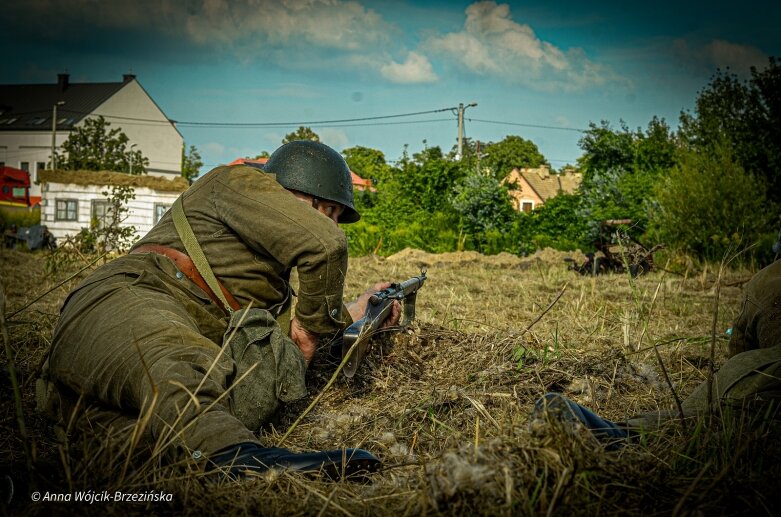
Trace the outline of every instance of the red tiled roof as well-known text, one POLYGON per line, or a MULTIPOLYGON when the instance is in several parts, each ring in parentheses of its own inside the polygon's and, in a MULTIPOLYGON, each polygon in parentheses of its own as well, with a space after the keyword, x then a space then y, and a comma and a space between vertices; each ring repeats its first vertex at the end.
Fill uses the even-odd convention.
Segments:
MULTIPOLYGON (((368 190, 372 192, 376 192, 371 180, 363 178, 351 170, 350 172, 353 186, 359 190, 368 190)), ((229 165, 256 164, 263 165, 268 161, 268 157, 262 157, 257 159, 242 158, 238 158, 228 164, 229 165)))
POLYGON ((268 161, 268 157, 263 157, 256 159, 242 158, 238 158, 228 164, 229 165, 255 164, 264 165, 268 161))

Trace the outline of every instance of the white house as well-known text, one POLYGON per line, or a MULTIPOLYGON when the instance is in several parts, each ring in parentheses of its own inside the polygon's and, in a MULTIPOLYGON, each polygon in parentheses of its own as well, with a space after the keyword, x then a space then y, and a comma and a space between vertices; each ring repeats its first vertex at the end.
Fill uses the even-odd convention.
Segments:
POLYGON ((76 171, 57 171, 43 170, 39 178, 42 192, 41 211, 41 224, 46 225, 48 229, 58 241, 69 235, 75 235, 83 228, 90 228, 93 222, 100 224, 109 205, 106 192, 110 193, 114 185, 125 185, 134 187, 135 199, 131 200, 125 205, 128 209, 127 218, 123 221, 123 226, 133 226, 138 237, 145 235, 170 207, 178 196, 188 188, 188 182, 179 175, 171 179, 146 175, 132 175, 110 172, 76 171))
POLYGON ((136 79, 134 75, 125 74, 122 82, 104 83, 71 83, 68 74, 59 74, 57 84, 12 84, 0 85, 0 166, 6 165, 29 171, 32 183, 30 197, 40 196, 40 186, 36 184, 40 171, 51 168, 52 137, 54 136, 57 148, 66 140, 71 130, 81 125, 90 117, 102 116, 111 124, 110 129, 119 128, 128 136, 130 146, 149 159, 148 174, 154 176, 174 177, 181 175, 181 160, 184 141, 173 121, 169 119, 136 79), (56 108, 56 132, 52 123, 56 108))

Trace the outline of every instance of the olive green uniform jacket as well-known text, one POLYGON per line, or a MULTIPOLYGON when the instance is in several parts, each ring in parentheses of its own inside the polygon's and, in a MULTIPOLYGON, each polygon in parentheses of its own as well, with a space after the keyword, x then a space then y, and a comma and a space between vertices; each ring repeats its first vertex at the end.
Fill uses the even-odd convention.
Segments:
MULTIPOLYGON (((252 348, 247 342, 222 347, 229 320, 222 311, 166 257, 153 253, 130 254, 111 261, 86 278, 66 299, 54 335, 45 378, 39 390, 39 401, 50 413, 58 403, 62 418, 76 405, 90 407, 85 414, 91 425, 111 432, 124 429, 176 454, 199 451, 207 455, 234 444, 257 440, 244 419, 237 418, 235 406, 243 404, 232 393, 238 384, 267 383, 280 401, 291 401, 306 394, 303 377, 307 366, 301 352, 272 319, 289 308, 291 291, 288 281, 291 267, 297 267, 300 283, 295 315, 305 329, 317 334, 336 334, 350 321, 342 302, 343 281, 347 270, 347 243, 343 232, 329 219, 282 188, 269 174, 244 166, 216 168, 194 183, 182 196, 184 212, 216 276, 244 308, 250 306, 271 311, 255 319, 267 326, 253 337, 263 359, 244 377, 237 356, 252 348)), ((170 212, 136 246, 155 244, 185 251, 175 230, 170 212)), ((255 400, 262 421, 276 408, 277 400, 255 400)), ((240 327, 247 321, 235 317, 231 327, 240 327)), ((255 409, 243 407, 245 415, 255 409)))

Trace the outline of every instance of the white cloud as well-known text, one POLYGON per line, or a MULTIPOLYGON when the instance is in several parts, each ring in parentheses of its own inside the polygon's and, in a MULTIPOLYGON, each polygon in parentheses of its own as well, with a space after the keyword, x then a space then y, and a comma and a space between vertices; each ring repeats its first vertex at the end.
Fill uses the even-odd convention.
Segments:
POLYGON ((747 74, 752 66, 759 68, 765 67, 768 62, 768 56, 757 48, 749 45, 743 45, 720 39, 715 39, 701 45, 693 45, 682 39, 678 39, 673 42, 673 48, 677 55, 685 61, 697 63, 711 69, 715 67, 725 68, 729 67, 732 71, 741 75, 747 74))
POLYGON ((348 146, 349 142, 349 138, 347 136, 342 130, 334 128, 323 128, 314 130, 320 137, 321 142, 335 149, 342 149, 348 146))
POLYGON ((286 133, 272 132, 267 132, 262 134, 262 141, 266 143, 269 147, 264 149, 271 153, 277 148, 282 145, 282 141, 284 138, 286 133))
POLYGON ((216 42, 232 44, 240 41, 261 51, 264 45, 290 44, 294 43, 341 50, 356 51, 384 40, 389 26, 384 21, 379 14, 355 1, 329 0, 244 1, 222 0, 202 0, 201 8, 186 16, 185 31, 192 40, 205 44, 216 42))
POLYGON ((399 63, 392 61, 385 65, 381 66, 380 71, 381 75, 392 82, 402 84, 425 83, 436 82, 438 78, 432 67, 427 57, 411 50, 403 63, 399 63))
POLYGON ((251 88, 241 89, 240 92, 247 95, 254 95, 266 97, 310 98, 321 98, 323 95, 321 91, 312 85, 293 83, 275 83, 274 87, 262 88, 251 88))
POLYGON ((518 23, 511 18, 510 7, 506 4, 498 4, 494 1, 482 1, 470 5, 466 10, 466 19, 462 31, 432 37, 424 43, 425 47, 455 63, 460 67, 472 73, 501 77, 509 81, 541 89, 574 90, 602 84, 615 79, 615 75, 606 67, 588 59, 581 48, 572 48, 565 51, 546 41, 541 40, 529 25, 518 23))
POLYGON ((205 153, 207 153, 211 155, 215 155, 222 156, 226 149, 225 146, 217 142, 210 142, 202 145, 201 150, 205 153))
POLYGON ((238 46, 244 51, 252 50, 257 56, 280 46, 293 44, 348 51, 360 51, 371 45, 385 42, 393 28, 376 12, 353 0, 192 0, 185 2, 174 0, 138 0, 131 2, 84 0, 72 0, 65 2, 54 0, 29 0, 9 6, 7 14, 15 23, 26 24, 34 20, 49 30, 64 34, 97 28, 108 29, 149 29, 188 39, 204 46, 238 46))

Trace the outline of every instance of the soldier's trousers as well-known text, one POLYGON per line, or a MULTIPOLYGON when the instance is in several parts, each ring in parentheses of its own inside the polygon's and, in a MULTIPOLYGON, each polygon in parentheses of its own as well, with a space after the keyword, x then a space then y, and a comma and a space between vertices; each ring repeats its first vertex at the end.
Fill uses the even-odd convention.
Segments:
MULTIPOLYGON (((92 421, 88 425, 114 430, 129 429, 144 422, 143 439, 174 453, 200 450, 205 456, 239 442, 257 442, 256 436, 233 414, 228 388, 236 376, 236 364, 221 346, 226 324, 224 316, 195 285, 180 273, 169 259, 153 254, 124 256, 104 266, 85 280, 67 299, 55 332, 47 369, 50 405, 53 394, 58 397, 66 423, 75 405, 90 406, 90 411, 81 414, 92 421)), ((254 374, 274 376, 273 365, 258 364, 254 374)))

